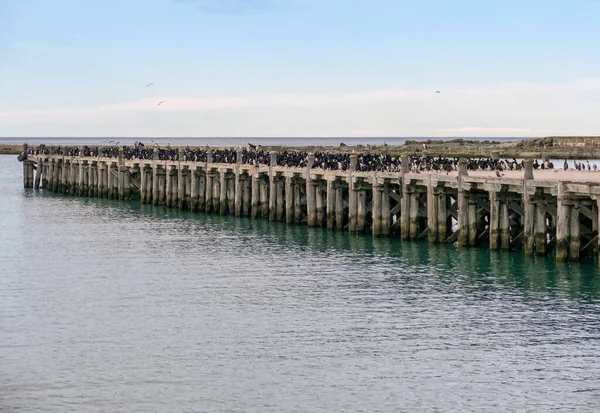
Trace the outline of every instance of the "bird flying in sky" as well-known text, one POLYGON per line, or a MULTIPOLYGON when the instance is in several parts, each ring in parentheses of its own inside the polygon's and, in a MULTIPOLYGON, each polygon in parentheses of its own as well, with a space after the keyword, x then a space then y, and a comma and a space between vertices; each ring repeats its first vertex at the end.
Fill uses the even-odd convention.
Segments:
POLYGON ((148 83, 146 87, 149 87, 155 84, 151 82, 152 83, 148 83))
POLYGON ((164 101, 160 101, 157 106, 160 106, 161 104, 167 102, 163 100, 164 101))
POLYGON ((436 90, 436 94, 440 94, 440 93, 439 89, 437 92, 436 90))

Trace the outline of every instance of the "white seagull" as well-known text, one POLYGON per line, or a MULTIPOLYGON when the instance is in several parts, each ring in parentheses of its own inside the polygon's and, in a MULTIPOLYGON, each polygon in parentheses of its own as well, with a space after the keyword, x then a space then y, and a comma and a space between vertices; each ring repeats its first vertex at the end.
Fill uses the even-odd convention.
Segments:
POLYGON ((160 106, 161 104, 167 102, 163 100, 164 101, 160 101, 157 106, 160 106))
POLYGON ((149 83, 145 86, 147 87, 149 87, 155 84, 151 82, 152 83, 149 83))

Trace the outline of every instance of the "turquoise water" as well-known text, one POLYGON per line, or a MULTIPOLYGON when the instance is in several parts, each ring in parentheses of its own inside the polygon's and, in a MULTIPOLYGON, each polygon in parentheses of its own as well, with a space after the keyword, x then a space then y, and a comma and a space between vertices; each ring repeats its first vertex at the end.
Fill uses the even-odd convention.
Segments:
POLYGON ((557 265, 552 259, 525 259, 521 254, 410 243, 246 219, 195 214, 135 203, 70 197, 22 189, 21 166, 14 156, 0 156, 0 412, 347 412, 596 411, 600 408, 600 278, 595 263, 557 265))

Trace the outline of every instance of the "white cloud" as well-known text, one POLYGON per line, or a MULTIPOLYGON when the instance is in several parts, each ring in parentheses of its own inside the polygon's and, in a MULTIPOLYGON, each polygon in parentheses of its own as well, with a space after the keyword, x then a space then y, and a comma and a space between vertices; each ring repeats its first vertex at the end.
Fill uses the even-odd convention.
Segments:
POLYGON ((59 108, 43 108, 27 110, 15 110, 0 107, 0 135, 91 136, 103 135, 122 136, 260 136, 500 136, 532 136, 556 134, 600 135, 600 79, 581 79, 570 83, 558 84, 516 83, 483 88, 442 88, 439 95, 433 90, 401 89, 395 88, 337 93, 292 93, 238 96, 157 96, 153 98, 93 107, 59 108), (162 100, 167 101, 158 108, 157 103, 162 100))

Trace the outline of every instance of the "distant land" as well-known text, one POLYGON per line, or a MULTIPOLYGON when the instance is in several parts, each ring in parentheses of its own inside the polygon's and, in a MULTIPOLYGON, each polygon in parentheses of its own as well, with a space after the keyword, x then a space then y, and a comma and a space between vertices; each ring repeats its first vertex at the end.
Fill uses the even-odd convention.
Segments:
POLYGON ((91 137, 74 138, 54 137, 0 137, 0 154, 20 154, 24 142, 34 146, 42 144, 49 146, 115 145, 132 145, 138 141, 148 145, 157 144, 161 147, 174 146, 191 146, 232 147, 247 146, 249 142, 264 150, 304 150, 308 151, 389 153, 398 155, 407 153, 426 156, 469 157, 488 157, 493 154, 507 158, 600 159, 600 136, 551 136, 535 138, 517 138, 511 137, 491 138, 487 137, 469 138, 446 137, 442 138, 414 137, 374 137, 362 138, 358 137, 320 138, 268 138, 262 137, 226 138, 164 138, 133 137, 121 138, 91 137))

